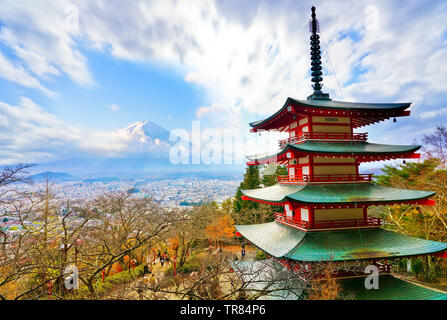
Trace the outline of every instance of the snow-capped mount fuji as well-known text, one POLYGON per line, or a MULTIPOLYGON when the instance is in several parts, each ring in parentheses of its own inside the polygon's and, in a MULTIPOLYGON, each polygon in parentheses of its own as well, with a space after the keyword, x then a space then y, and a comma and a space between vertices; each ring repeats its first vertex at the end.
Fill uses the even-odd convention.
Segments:
POLYGON ((168 157, 169 149, 175 142, 170 140, 169 142, 170 132, 164 128, 148 120, 144 121, 138 121, 131 124, 125 128, 118 130, 118 135, 126 141, 127 147, 127 154, 139 154, 148 156, 151 158, 157 158, 168 157))
POLYGON ((131 136, 138 141, 146 143, 153 143, 157 145, 163 142, 169 144, 169 138, 170 134, 169 131, 154 123, 148 120, 144 121, 138 121, 130 125, 123 130, 130 136, 131 136))

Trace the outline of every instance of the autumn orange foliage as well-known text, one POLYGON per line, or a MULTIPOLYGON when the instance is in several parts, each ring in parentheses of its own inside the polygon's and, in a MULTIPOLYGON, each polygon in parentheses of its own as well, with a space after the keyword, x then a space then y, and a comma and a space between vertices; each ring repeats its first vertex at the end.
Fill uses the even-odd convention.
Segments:
POLYGON ((323 272, 321 277, 313 280, 311 284, 311 288, 309 296, 309 300, 333 300, 337 299, 341 291, 341 286, 334 275, 335 268, 329 263, 323 272))
POLYGON ((109 276, 119 273, 123 271, 123 269, 119 262, 115 262, 112 266, 110 271, 109 276))
POLYGON ((177 238, 172 238, 168 240, 169 245, 170 249, 174 254, 175 255, 177 255, 177 251, 179 247, 179 242, 177 238))
POLYGON ((216 219, 209 225, 206 228, 206 233, 208 237, 214 240, 222 240, 226 238, 230 238, 234 236, 235 230, 234 225, 234 221, 229 214, 224 214, 216 219))

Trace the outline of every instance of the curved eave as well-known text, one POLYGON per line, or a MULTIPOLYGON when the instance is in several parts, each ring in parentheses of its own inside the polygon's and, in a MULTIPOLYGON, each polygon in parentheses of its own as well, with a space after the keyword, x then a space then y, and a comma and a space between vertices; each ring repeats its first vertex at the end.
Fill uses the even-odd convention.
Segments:
POLYGON ((274 222, 261 224, 251 225, 235 225, 238 232, 253 244, 275 258, 284 258, 304 262, 339 261, 366 260, 408 257, 422 255, 436 254, 447 250, 447 243, 439 242, 406 236, 395 232, 381 229, 313 232, 305 232, 274 222))
POLYGON ((337 231, 316 232, 308 233, 303 241, 283 257, 298 261, 308 262, 329 261, 340 261, 371 260, 393 258, 400 258, 424 255, 430 255, 445 251, 447 248, 447 243, 428 240, 417 238, 378 228, 379 229, 361 230, 337 231))
POLYGON ((365 111, 365 110, 373 112, 398 111, 402 111, 408 108, 412 104, 407 102, 403 103, 366 103, 348 102, 333 100, 318 100, 314 99, 310 100, 297 100, 289 97, 287 100, 287 104, 291 104, 295 106, 299 106, 311 108, 319 108, 343 110, 356 111, 365 111))
POLYGON ((305 232, 288 227, 276 222, 267 223, 252 225, 235 225, 235 227, 241 235, 248 239, 253 244, 273 257, 279 258, 285 255, 295 248, 303 239, 305 235, 305 232))
POLYGON ((251 200, 257 201, 270 204, 280 204, 287 200, 287 196, 298 192, 306 187, 305 185, 300 186, 294 185, 283 185, 277 184, 272 186, 263 188, 246 190, 241 190, 242 193, 251 200))
MULTIPOLYGON (((294 113, 299 113, 307 114, 306 108, 313 110, 317 109, 320 110, 340 110, 351 113, 360 112, 368 112, 372 115, 375 114, 380 116, 381 113, 386 113, 387 115, 383 115, 382 120, 392 117, 396 117, 408 115, 404 112, 412 103, 363 103, 347 102, 332 100, 298 100, 288 97, 284 105, 277 112, 265 119, 249 123, 255 133, 258 130, 271 130, 279 126, 274 125, 269 127, 268 124, 272 123, 287 112, 287 108, 290 104, 295 109, 294 113)), ((368 122, 367 120, 363 125, 370 124, 374 122, 381 121, 380 119, 368 122)), ((362 126, 360 123, 354 127, 362 126)))
POLYGON ((369 204, 374 205, 385 204, 404 203, 431 204, 425 201, 436 193, 432 191, 424 191, 400 189, 380 186, 372 184, 332 184, 310 185, 282 185, 278 184, 271 187, 247 190, 242 190, 246 200, 250 200, 268 204, 279 205, 286 203, 288 201, 301 203, 305 205, 340 205, 369 204))
POLYGON ((285 155, 290 150, 296 153, 304 155, 312 154, 317 155, 341 155, 374 156, 390 155, 391 156, 409 156, 420 149, 421 145, 393 145, 377 144, 365 142, 356 142, 352 143, 340 142, 327 142, 309 141, 309 140, 302 143, 294 144, 287 144, 283 149, 276 153, 272 154, 264 154, 251 156, 247 156, 247 158, 251 163, 249 164, 256 164, 276 162, 279 158, 282 162, 281 156, 285 155))

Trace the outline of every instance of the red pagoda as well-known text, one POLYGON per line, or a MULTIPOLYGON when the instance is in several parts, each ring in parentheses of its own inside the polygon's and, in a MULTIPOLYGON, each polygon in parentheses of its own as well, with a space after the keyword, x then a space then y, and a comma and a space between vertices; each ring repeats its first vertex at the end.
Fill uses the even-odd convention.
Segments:
POLYGON ((250 123, 251 132, 272 131, 288 132, 289 138, 279 141, 280 151, 276 153, 250 156, 247 165, 284 164, 288 167, 288 175, 278 177, 278 183, 274 186, 243 191, 243 199, 284 207, 284 212, 275 214, 275 222, 252 225, 236 225, 238 233, 271 257, 297 272, 308 270, 314 262, 369 261, 381 265, 384 272, 389 272, 389 266, 382 263, 390 259, 434 254, 445 255, 447 244, 408 236, 383 229, 381 219, 368 216, 368 206, 402 204, 433 205, 435 201, 429 199, 436 192, 398 189, 375 185, 370 174, 359 174, 359 164, 366 162, 393 159, 416 159, 421 156, 417 152, 420 145, 392 145, 369 143, 367 132, 357 132, 353 130, 392 118, 410 116, 410 103, 359 103, 330 100, 329 94, 322 92, 322 72, 318 22, 312 6, 311 34, 311 72, 314 92, 305 100, 287 99, 282 108, 266 119, 250 123))

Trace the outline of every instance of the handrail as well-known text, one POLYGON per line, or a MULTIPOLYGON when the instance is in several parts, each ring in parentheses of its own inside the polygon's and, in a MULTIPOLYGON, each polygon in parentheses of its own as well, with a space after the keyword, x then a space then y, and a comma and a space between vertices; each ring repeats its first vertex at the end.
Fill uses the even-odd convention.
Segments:
POLYGON ((306 132, 296 136, 285 139, 279 141, 279 145, 282 149, 287 143, 291 143, 298 142, 311 139, 322 140, 339 140, 343 141, 345 140, 366 141, 367 139, 368 133, 352 133, 354 134, 348 133, 310 133, 306 132))
POLYGON ((281 221, 306 229, 309 229, 309 223, 306 221, 295 219, 296 218, 286 216, 285 213, 274 213, 275 219, 281 221))
POLYGON ((354 219, 332 220, 323 220, 315 221, 310 224, 309 222, 300 220, 293 217, 289 217, 284 213, 274 213, 275 218, 278 222, 282 222, 306 229, 319 229, 336 228, 357 227, 378 226, 382 226, 382 219, 374 217, 369 217, 365 220, 366 219, 354 219))
POLYGON ((324 175, 278 175, 277 178, 279 183, 284 184, 314 183, 335 182, 368 182, 372 181, 372 174, 328 174, 324 175))

